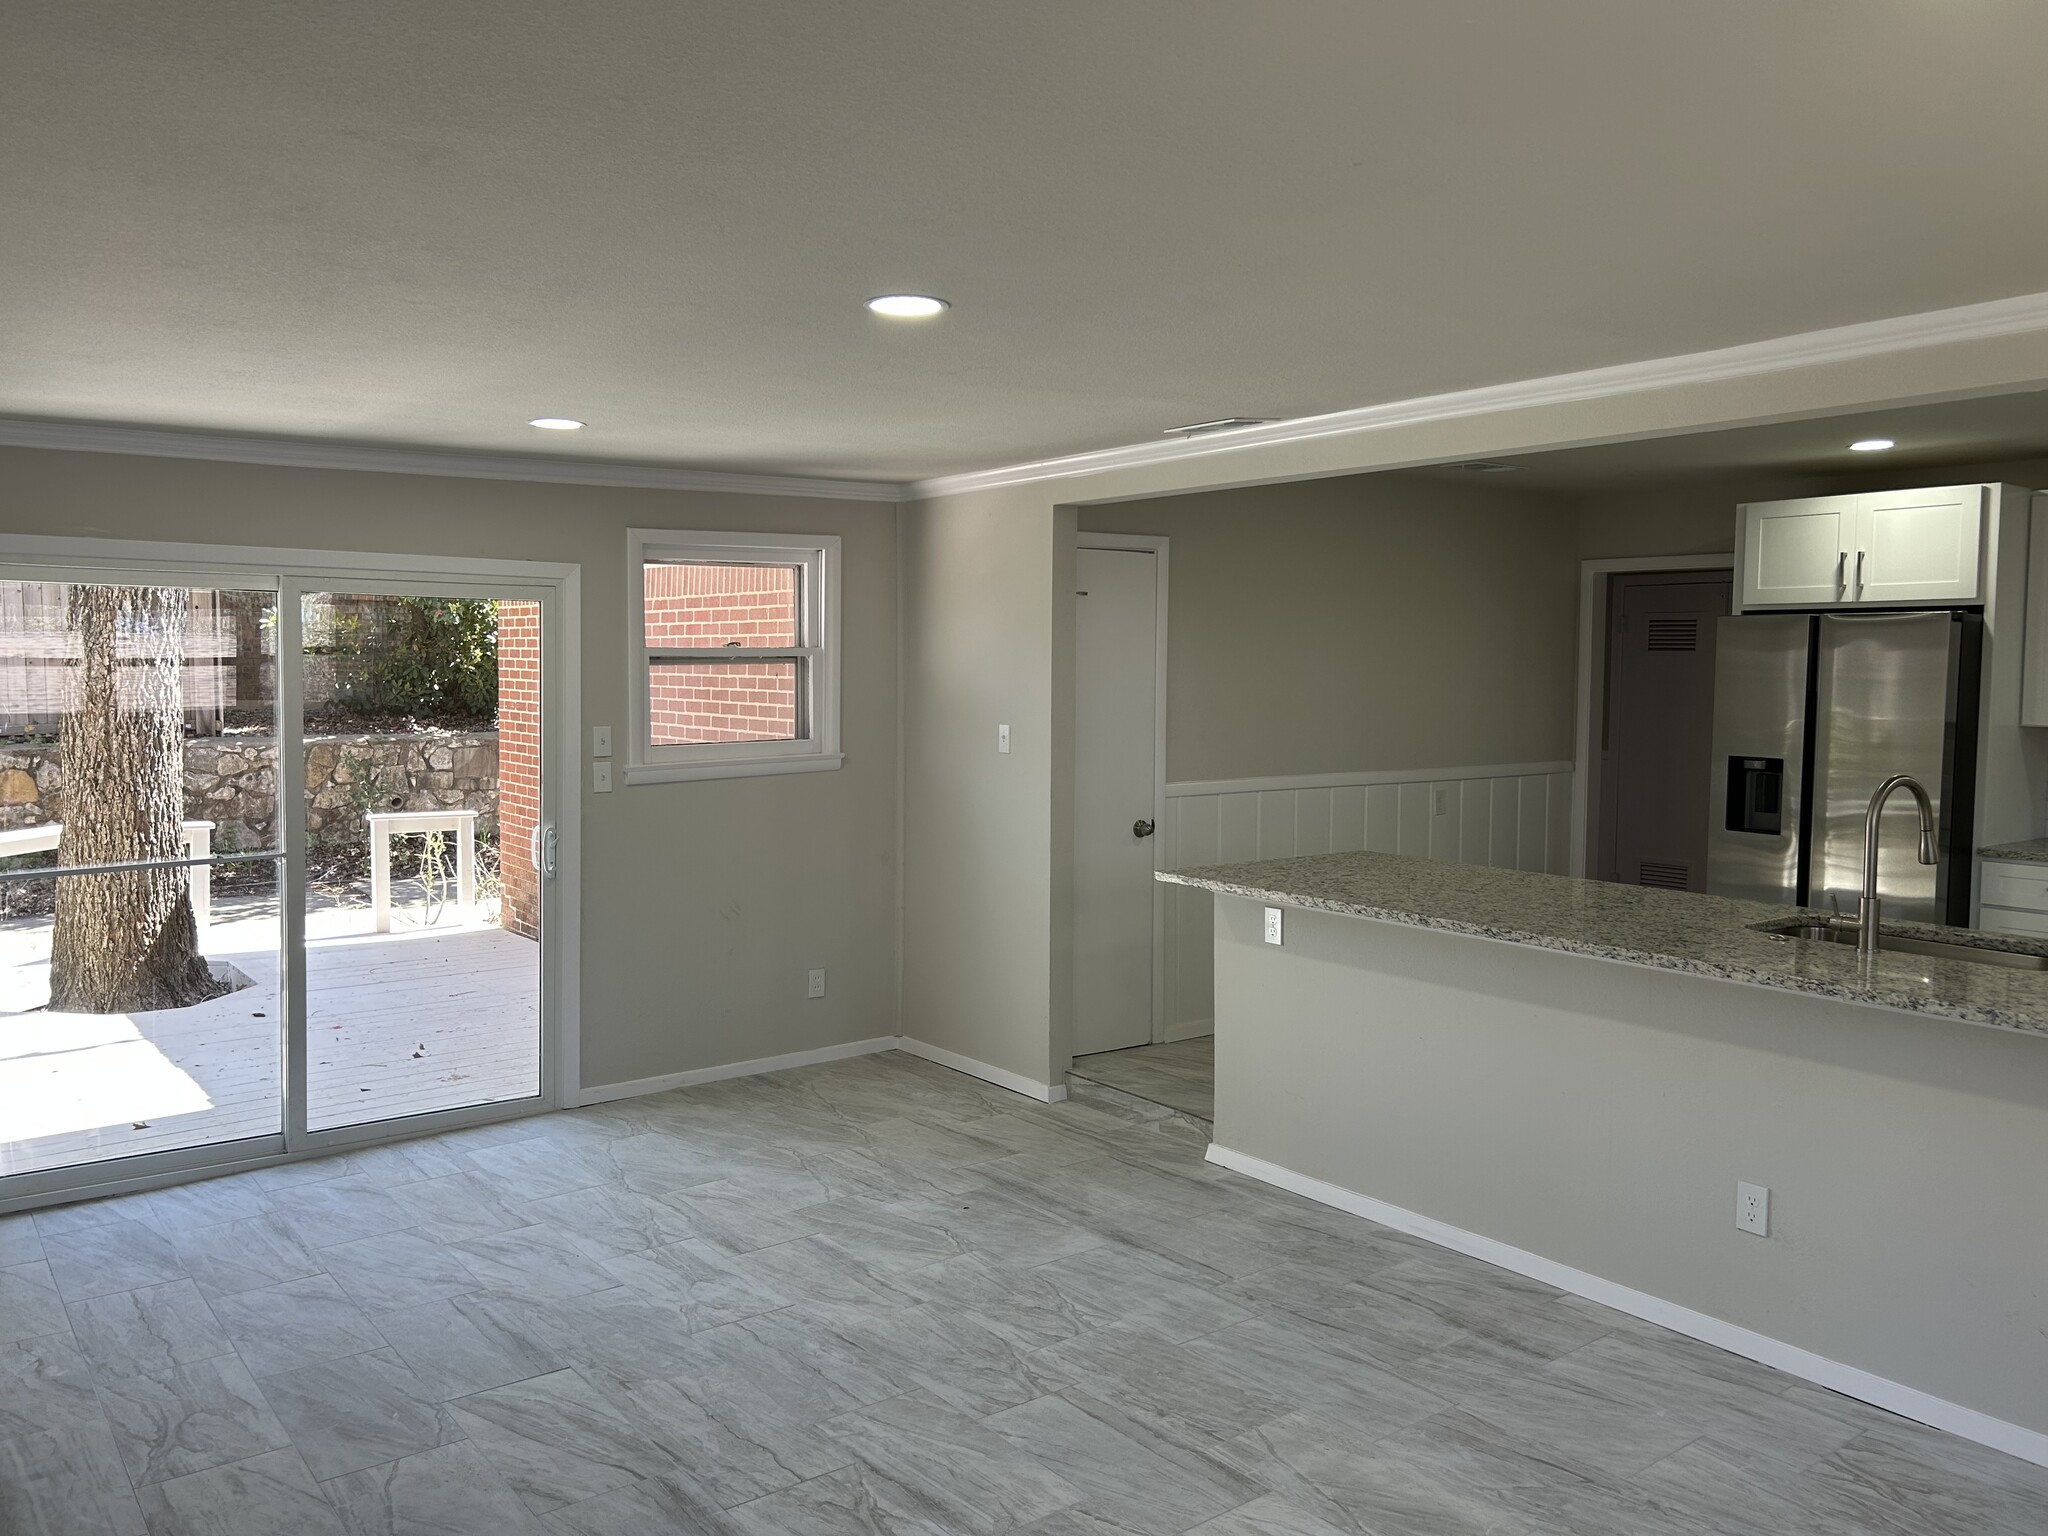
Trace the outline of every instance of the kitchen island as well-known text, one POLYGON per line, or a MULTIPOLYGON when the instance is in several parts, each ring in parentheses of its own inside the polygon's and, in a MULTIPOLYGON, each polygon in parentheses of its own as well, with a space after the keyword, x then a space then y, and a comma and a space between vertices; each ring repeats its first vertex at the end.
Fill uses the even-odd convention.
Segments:
MULTIPOLYGON (((1349 853, 1164 873, 1161 877, 1215 893, 1216 1111, 1212 1160, 2048 1464, 2048 972, 1885 951, 1866 963, 1851 946, 1769 934, 1800 915, 1790 908, 1382 854, 1349 853), (1737 1181, 1772 1190, 1768 1236, 1736 1230, 1737 1181), (1283 909, 1283 944, 1264 942, 1265 907, 1283 909)), ((2031 940, 1986 939, 2008 951, 2048 953, 2031 940)), ((1900 924, 1898 934, 1957 937, 1954 931, 1900 924)))

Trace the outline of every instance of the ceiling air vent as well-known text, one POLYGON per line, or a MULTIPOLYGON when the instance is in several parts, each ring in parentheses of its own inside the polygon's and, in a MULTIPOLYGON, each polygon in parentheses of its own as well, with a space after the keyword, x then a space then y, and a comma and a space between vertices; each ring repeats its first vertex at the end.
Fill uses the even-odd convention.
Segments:
POLYGON ((1506 461, 1486 459, 1454 462, 1445 467, 1474 473, 1489 474, 1509 473, 1516 471, 1520 466, 1506 461))
POLYGON ((1682 864, 1662 862, 1642 861, 1638 867, 1638 884, 1645 887, 1675 890, 1688 890, 1689 867, 1682 864))
POLYGON ((1165 429, 1163 435, 1187 438, 1199 435, 1243 429, 1265 424, 1274 418, 1258 418, 1234 417, 1216 419, 1165 429))
POLYGON ((1690 652, 1698 649, 1698 619, 1692 616, 1655 616, 1647 620, 1647 649, 1651 651, 1690 652))

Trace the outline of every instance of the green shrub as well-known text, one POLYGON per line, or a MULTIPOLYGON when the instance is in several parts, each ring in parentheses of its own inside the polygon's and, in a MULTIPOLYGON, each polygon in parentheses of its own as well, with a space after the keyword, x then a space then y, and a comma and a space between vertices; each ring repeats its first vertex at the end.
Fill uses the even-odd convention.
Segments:
POLYGON ((348 625, 336 648, 353 663, 347 703, 363 713, 402 713, 420 717, 466 720, 488 719, 496 714, 498 689, 496 601, 485 599, 436 599, 410 596, 392 599, 379 625, 348 625))

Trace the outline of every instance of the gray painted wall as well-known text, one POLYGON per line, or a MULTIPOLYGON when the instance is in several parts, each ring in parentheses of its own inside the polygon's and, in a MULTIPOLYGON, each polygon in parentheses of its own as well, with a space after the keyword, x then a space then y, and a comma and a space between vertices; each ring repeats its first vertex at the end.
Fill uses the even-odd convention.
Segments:
MULTIPOLYGON (((1551 400, 1540 404, 1318 434, 1249 447, 1218 440, 1208 453, 1159 463, 1079 470, 1065 477, 960 493, 912 505, 914 517, 941 506, 969 522, 1017 522, 1026 532, 1051 523, 1065 506, 1080 506, 1091 527, 1139 527, 1143 499, 1236 489, 1679 432, 1695 431, 1995 390, 2048 387, 2048 332, 1960 341, 1866 356, 1843 357, 1752 374, 1706 378, 1609 397, 1551 400)), ((954 890, 989 897, 986 919, 971 912, 950 915, 972 940, 973 953, 1001 974, 1035 974, 1054 965, 1050 926, 1009 926, 1005 880, 1035 888, 1043 869, 1047 907, 1065 855, 1050 839, 1033 864, 1007 872, 970 875, 962 860, 936 861, 954 890)), ((1040 566, 1005 578, 1042 595, 1042 618, 991 597, 988 621, 954 610, 965 635, 979 636, 1007 616, 1017 619, 1014 645, 988 639, 1009 672, 1059 674, 1052 657, 1056 634, 1072 626, 1054 620, 1058 551, 1021 535, 1011 549, 1040 566)), ((1070 755, 987 784, 978 808, 995 820, 1033 823, 1039 806, 1060 801, 1054 780, 1073 776, 1070 755)), ((1047 1015, 1005 1007, 999 1020, 971 1027, 995 1061, 1052 1059, 1055 1022, 1047 1015)), ((931 1019, 945 1003, 980 999, 969 978, 938 956, 918 962, 949 984, 926 991, 919 1005, 931 1019)), ((914 926, 906 946, 905 1012, 911 1014, 914 926)), ((1071 686, 1047 701, 1051 714, 1071 716, 1071 686)), ((914 706, 919 684, 906 660, 906 702, 914 706)), ((922 597, 905 587, 907 628, 922 597)), ((915 867, 905 870, 913 900, 924 878, 915 867)), ((906 830, 923 814, 909 803, 906 830)), ((2003 470, 1997 477, 2041 483, 2003 470)))
POLYGON ((1263 945, 1256 903, 1217 898, 1217 1143, 1665 1299, 2040 1432, 2048 1426, 2048 1179, 2048 1040, 1783 992, 1299 909, 1288 911, 1285 948, 1263 945), (1737 1179, 1771 1187, 1773 1235, 1761 1240, 1732 1226, 1737 1179))
POLYGON ((582 1077, 586 1086, 619 1082, 895 1033, 895 838, 897 778, 896 563, 894 508, 880 504, 408 476, 0 448, 0 528, 14 532, 580 562, 583 573, 583 721, 624 729, 627 721, 624 605, 627 526, 835 533, 843 538, 845 767, 835 772, 632 787, 595 797, 583 786, 582 1077), (828 998, 805 998, 806 968, 829 968, 828 998))
POLYGON ((1082 509, 1082 529, 1166 535, 1171 540, 1167 775, 1171 780, 1204 780, 1553 760, 1570 756, 1577 588, 1574 517, 1560 500, 1392 474, 1343 477, 1082 509))
POLYGON ((1073 581, 1072 514, 1019 496, 910 504, 901 510, 904 860, 902 1031, 919 1040, 1045 1084, 1059 1081, 1066 1067, 1071 1003, 1070 920, 1073 581), (997 727, 1010 724, 1012 751, 997 752, 997 727))

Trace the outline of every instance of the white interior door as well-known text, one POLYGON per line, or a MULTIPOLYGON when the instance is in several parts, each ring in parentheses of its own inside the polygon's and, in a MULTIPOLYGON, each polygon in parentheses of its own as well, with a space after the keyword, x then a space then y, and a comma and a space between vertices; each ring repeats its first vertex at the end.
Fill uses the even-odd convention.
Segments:
POLYGON ((1157 687, 1157 555, 1149 551, 1085 548, 1077 550, 1076 741, 1074 956, 1075 993, 1074 1054, 1081 1055, 1148 1043, 1151 1039, 1153 976, 1157 687))

